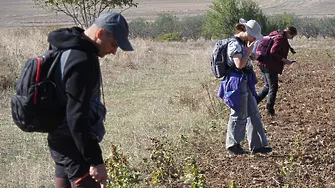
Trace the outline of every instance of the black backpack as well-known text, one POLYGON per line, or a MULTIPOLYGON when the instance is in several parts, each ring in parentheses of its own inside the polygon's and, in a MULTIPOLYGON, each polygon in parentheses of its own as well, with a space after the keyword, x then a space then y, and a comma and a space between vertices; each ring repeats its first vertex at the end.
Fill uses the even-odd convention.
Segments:
POLYGON ((222 78, 229 74, 229 73, 231 70, 231 63, 228 62, 229 58, 227 56, 227 51, 228 45, 230 41, 236 40, 238 40, 234 37, 225 39, 221 40, 218 40, 215 45, 213 51, 211 55, 211 66, 212 74, 217 78, 222 78))
POLYGON ((65 94, 61 87, 57 86, 57 82, 55 82, 55 75, 57 68, 60 69, 59 64, 62 52, 57 50, 49 50, 42 55, 34 57, 27 60, 16 83, 16 93, 11 100, 11 107, 13 122, 22 130, 26 132, 51 132, 57 128, 62 122, 65 116, 64 99, 65 94))

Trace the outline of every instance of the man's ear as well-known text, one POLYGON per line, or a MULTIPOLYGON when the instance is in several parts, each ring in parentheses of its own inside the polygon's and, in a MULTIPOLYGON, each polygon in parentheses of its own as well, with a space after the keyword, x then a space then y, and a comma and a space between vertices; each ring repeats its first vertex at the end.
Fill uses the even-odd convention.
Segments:
POLYGON ((95 36, 96 38, 101 40, 106 31, 104 30, 106 29, 101 28, 100 27, 97 31, 95 36))

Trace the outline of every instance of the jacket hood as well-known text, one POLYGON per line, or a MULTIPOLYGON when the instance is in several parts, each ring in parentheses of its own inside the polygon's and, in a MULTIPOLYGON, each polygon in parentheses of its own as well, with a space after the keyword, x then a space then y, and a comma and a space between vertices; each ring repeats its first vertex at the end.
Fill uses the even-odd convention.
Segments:
POLYGON ((59 50, 68 49, 75 49, 87 52, 98 54, 98 47, 96 46, 92 40, 91 40, 84 34, 84 30, 78 27, 74 27, 70 28, 64 28, 53 31, 48 35, 48 42, 51 44, 52 48, 55 48, 59 50))

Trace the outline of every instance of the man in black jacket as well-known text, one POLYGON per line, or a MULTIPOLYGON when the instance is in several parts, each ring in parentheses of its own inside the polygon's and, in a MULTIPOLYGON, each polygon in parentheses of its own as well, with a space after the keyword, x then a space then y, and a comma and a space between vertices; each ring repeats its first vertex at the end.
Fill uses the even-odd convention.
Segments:
POLYGON ((105 133, 103 122, 104 117, 106 113, 104 105, 100 101, 101 72, 98 57, 103 57, 109 54, 115 54, 119 46, 123 51, 132 51, 133 49, 128 39, 129 31, 127 22, 121 14, 115 13, 107 13, 98 17, 93 25, 85 30, 75 27, 55 30, 49 34, 48 38, 51 48, 64 51, 61 57, 61 61, 59 69, 59 83, 66 93, 65 102, 65 107, 66 115, 62 124, 53 132, 49 133, 48 138, 48 143, 51 155, 55 162, 56 184, 56 188, 79 187, 91 188, 100 187, 105 187, 107 176, 106 168, 104 164, 101 150, 99 144, 105 133))

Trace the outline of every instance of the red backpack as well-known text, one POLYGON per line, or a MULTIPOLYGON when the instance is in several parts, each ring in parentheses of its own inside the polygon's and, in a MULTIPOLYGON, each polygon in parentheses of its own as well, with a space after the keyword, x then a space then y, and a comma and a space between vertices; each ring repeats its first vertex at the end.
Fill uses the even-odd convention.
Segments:
POLYGON ((268 57, 272 46, 273 46, 274 42, 274 38, 278 36, 282 36, 282 34, 278 34, 276 35, 263 37, 265 38, 263 40, 259 42, 258 46, 256 48, 256 56, 258 56, 257 60, 261 63, 265 63, 265 62, 268 57))

